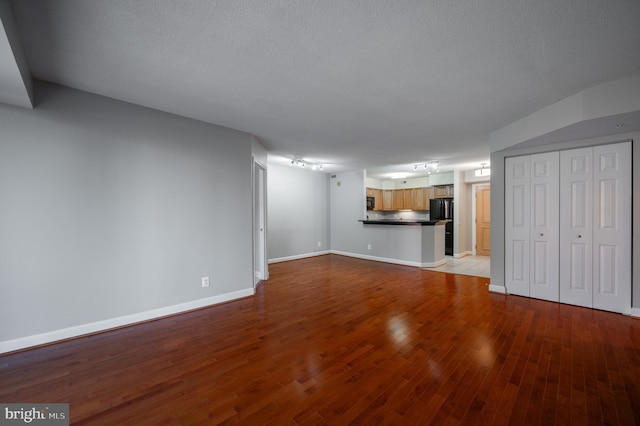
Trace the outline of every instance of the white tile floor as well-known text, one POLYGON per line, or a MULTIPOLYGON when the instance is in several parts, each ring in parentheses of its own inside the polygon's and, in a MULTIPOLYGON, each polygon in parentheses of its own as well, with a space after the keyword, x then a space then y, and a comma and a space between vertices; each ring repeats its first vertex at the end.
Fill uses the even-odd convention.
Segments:
POLYGON ((433 268, 424 268, 425 270, 429 270, 443 272, 477 276, 490 278, 490 256, 467 256, 460 258, 456 258, 452 256, 445 256, 447 263, 441 266, 433 268))

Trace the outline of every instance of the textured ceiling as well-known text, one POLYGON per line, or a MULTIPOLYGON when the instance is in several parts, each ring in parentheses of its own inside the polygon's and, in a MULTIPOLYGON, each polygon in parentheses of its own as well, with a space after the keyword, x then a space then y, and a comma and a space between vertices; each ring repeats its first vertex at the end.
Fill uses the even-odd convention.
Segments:
POLYGON ((367 0, 356 1, 206 0, 46 0, 11 2, 32 74, 35 78, 253 133, 261 139, 273 154, 335 164, 326 171, 401 165, 439 159, 445 168, 472 167, 488 159, 490 132, 569 95, 597 84, 640 73, 640 2, 633 0, 449 0, 415 1, 367 0))

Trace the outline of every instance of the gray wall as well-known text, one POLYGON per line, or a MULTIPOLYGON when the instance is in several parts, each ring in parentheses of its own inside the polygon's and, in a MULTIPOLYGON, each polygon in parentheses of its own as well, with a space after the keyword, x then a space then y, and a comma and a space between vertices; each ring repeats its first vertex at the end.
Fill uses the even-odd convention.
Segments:
POLYGON ((381 226, 365 226, 360 222, 365 216, 365 171, 361 170, 338 173, 331 175, 270 163, 268 173, 268 256, 270 261, 278 261, 309 256, 330 251, 365 258, 394 261, 409 264, 420 264, 422 260, 420 251, 415 248, 421 246, 421 233, 413 227, 381 226), (322 247, 316 246, 319 240, 322 247))
MULTIPOLYGON (((373 255, 374 252, 366 251, 368 240, 363 228, 363 224, 357 221, 365 218, 365 203, 366 191, 364 182, 366 173, 363 169, 349 172, 336 173, 330 180, 330 212, 332 249, 343 252, 367 254, 373 255)), ((372 246, 376 249, 377 245, 372 246)))
POLYGON ((0 342, 7 340, 110 319, 252 288, 252 228, 251 135, 62 87, 39 83, 36 87, 36 110, 0 105, 0 327, 0 342), (202 276, 211 276, 211 287, 201 288, 202 276))
MULTIPOLYGON (((358 221, 365 218, 365 179, 366 171, 362 170, 336 173, 334 178, 330 178, 331 234, 331 251, 342 254, 353 255, 357 257, 411 265, 417 265, 423 262, 420 251, 421 243, 421 231, 413 227, 405 227, 377 225, 365 225, 358 221), (372 249, 367 249, 370 244, 372 249)), ((408 217, 410 212, 401 212, 401 216, 408 217)))
POLYGON ((269 260, 283 260, 294 257, 299 257, 329 250, 330 246, 329 225, 329 203, 328 188, 329 174, 295 167, 269 164, 267 184, 268 185, 267 218, 268 227, 267 254, 269 260))

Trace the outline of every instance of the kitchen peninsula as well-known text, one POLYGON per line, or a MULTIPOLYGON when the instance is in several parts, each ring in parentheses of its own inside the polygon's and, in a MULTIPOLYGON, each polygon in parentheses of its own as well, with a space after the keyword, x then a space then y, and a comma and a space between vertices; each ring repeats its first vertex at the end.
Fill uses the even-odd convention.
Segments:
MULTIPOLYGON (((405 219, 376 219, 372 220, 360 220, 375 240, 382 242, 397 259, 406 259, 405 264, 422 267, 436 267, 445 264, 445 225, 448 221, 440 221, 405 219)), ((369 250, 373 249, 370 244, 369 250)))

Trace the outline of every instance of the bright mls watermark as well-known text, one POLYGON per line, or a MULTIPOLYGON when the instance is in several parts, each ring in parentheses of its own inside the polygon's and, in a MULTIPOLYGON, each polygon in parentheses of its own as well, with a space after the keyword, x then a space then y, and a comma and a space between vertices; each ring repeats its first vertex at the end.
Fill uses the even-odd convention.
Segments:
POLYGON ((45 426, 51 425, 60 426, 69 426, 69 404, 63 404, 57 403, 53 404, 36 404, 32 403, 14 404, 8 404, 0 403, 0 426, 8 425, 31 424, 45 426))

